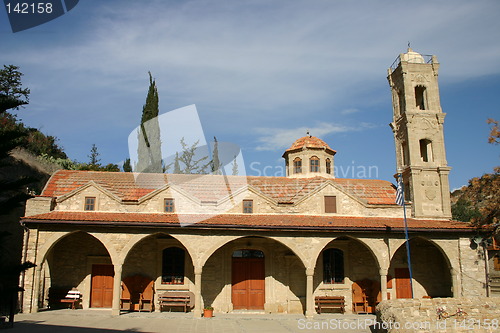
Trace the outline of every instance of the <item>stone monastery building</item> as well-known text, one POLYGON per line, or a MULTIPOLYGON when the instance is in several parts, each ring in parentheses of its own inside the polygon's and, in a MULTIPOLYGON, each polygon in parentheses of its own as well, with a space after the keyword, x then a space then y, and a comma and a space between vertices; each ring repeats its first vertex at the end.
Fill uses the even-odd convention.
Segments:
MULTIPOLYGON (((191 295, 189 307, 195 316, 200 316, 204 306, 212 306, 218 313, 248 310, 266 313, 303 313, 309 317, 316 313, 315 296, 344 296, 346 313, 371 312, 380 300, 412 297, 405 243, 403 208, 395 203, 396 187, 388 181, 372 179, 338 179, 333 175, 335 150, 319 138, 307 136, 295 141, 284 153, 287 177, 269 177, 201 175, 143 174, 60 170, 51 177, 40 196, 29 200, 22 223, 27 227, 25 242, 26 259, 38 265, 24 275, 23 312, 34 312, 53 305, 55 296, 74 288, 82 294, 81 308, 110 308, 115 315, 122 310, 162 310, 159 303, 161 295, 191 295)), ((444 117, 439 100, 437 58, 424 56, 410 50, 401 54, 389 70, 388 78, 392 93, 393 111, 392 127, 396 145, 397 168, 402 174, 406 195, 414 297, 452 297, 485 295, 484 261, 469 240, 475 233, 469 225, 451 220, 449 182, 443 134, 444 117)))

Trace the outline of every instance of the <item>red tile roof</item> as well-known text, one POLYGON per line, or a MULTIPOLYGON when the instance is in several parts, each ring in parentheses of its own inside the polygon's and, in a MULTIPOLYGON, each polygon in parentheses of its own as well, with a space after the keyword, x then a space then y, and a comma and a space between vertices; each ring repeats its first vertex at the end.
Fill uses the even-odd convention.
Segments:
POLYGON ((288 148, 285 152, 286 155, 289 152, 300 150, 304 148, 320 149, 324 149, 328 151, 332 154, 334 154, 337 152, 335 151, 329 147, 329 145, 322 140, 316 137, 307 135, 309 136, 302 137, 296 140, 289 149, 288 148))
POLYGON ((319 177, 309 178, 238 176, 200 175, 142 174, 119 172, 107 172, 59 170, 50 178, 41 195, 51 197, 59 197, 67 194, 87 184, 91 181, 112 193, 124 201, 137 201, 148 194, 167 185, 175 186, 202 201, 217 201, 228 195, 229 187, 232 193, 247 186, 247 185, 278 202, 294 203, 310 194, 324 184, 329 182, 368 204, 374 204, 393 205, 395 198, 395 187, 389 182, 381 180, 359 179, 331 179, 319 177))
MULTIPOLYGON (((193 221, 201 221, 191 225, 190 227, 226 227, 271 229, 275 228, 286 229, 310 229, 318 231, 327 230, 385 230, 389 228, 393 230, 402 230, 404 225, 403 218, 361 217, 339 216, 284 215, 236 214, 228 214, 212 216, 199 214, 183 215, 179 218, 178 214, 166 213, 161 214, 151 213, 121 213, 99 212, 79 212, 51 211, 53 212, 21 218, 24 223, 48 223, 69 224, 73 223, 95 225, 99 224, 110 225, 141 225, 145 224, 168 227, 180 227, 179 220, 189 221, 191 217, 193 221)), ((467 223, 444 220, 422 220, 409 218, 408 223, 409 230, 450 231, 470 231, 474 229, 467 223)))

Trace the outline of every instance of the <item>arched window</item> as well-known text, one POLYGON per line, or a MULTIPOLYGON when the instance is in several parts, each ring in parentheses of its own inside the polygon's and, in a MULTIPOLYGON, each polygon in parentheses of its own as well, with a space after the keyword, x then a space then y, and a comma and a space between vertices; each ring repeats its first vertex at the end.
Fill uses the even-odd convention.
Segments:
POLYGON ((416 107, 421 110, 426 110, 427 108, 426 92, 426 88, 423 86, 420 85, 415 87, 415 95, 416 107))
POLYGON ((432 150, 432 141, 427 139, 423 139, 419 140, 421 160, 424 162, 431 162, 433 161, 432 150))
POLYGON ((293 160, 293 166, 294 174, 301 173, 302 173, 302 160, 298 157, 293 160))
POLYGON ((323 283, 327 284, 344 283, 344 260, 343 251, 335 248, 331 248, 323 251, 323 283))
POLYGON ((327 174, 331 174, 331 160, 327 158, 326 161, 326 172, 327 174))
POLYGON ((314 156, 310 158, 310 172, 319 172, 320 170, 320 162, 318 157, 314 156))
POLYGON ((184 284, 184 270, 185 250, 181 248, 177 247, 170 247, 163 250, 162 257, 162 284, 184 284))

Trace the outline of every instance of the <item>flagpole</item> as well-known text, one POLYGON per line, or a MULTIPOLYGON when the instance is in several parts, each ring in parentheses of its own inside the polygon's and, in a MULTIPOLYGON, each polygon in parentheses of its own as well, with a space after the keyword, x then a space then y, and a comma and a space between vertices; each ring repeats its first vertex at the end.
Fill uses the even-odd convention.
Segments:
POLYGON ((401 186, 402 196, 402 204, 404 215, 404 225, 406 244, 407 260, 408 264, 409 276, 410 280, 411 298, 414 298, 413 285, 413 277, 411 261, 410 247, 409 240, 407 221, 406 213, 405 198, 404 184, 402 180, 402 173, 399 173, 398 185, 401 186))

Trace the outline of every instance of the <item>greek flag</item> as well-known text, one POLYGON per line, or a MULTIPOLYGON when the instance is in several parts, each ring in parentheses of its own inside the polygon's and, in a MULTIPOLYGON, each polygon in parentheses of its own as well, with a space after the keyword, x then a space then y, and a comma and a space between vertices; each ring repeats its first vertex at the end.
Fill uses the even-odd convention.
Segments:
POLYGON ((396 201, 395 199, 396 204, 401 205, 399 206, 404 206, 404 197, 402 180, 400 179, 399 178, 398 182, 396 194, 396 201))

